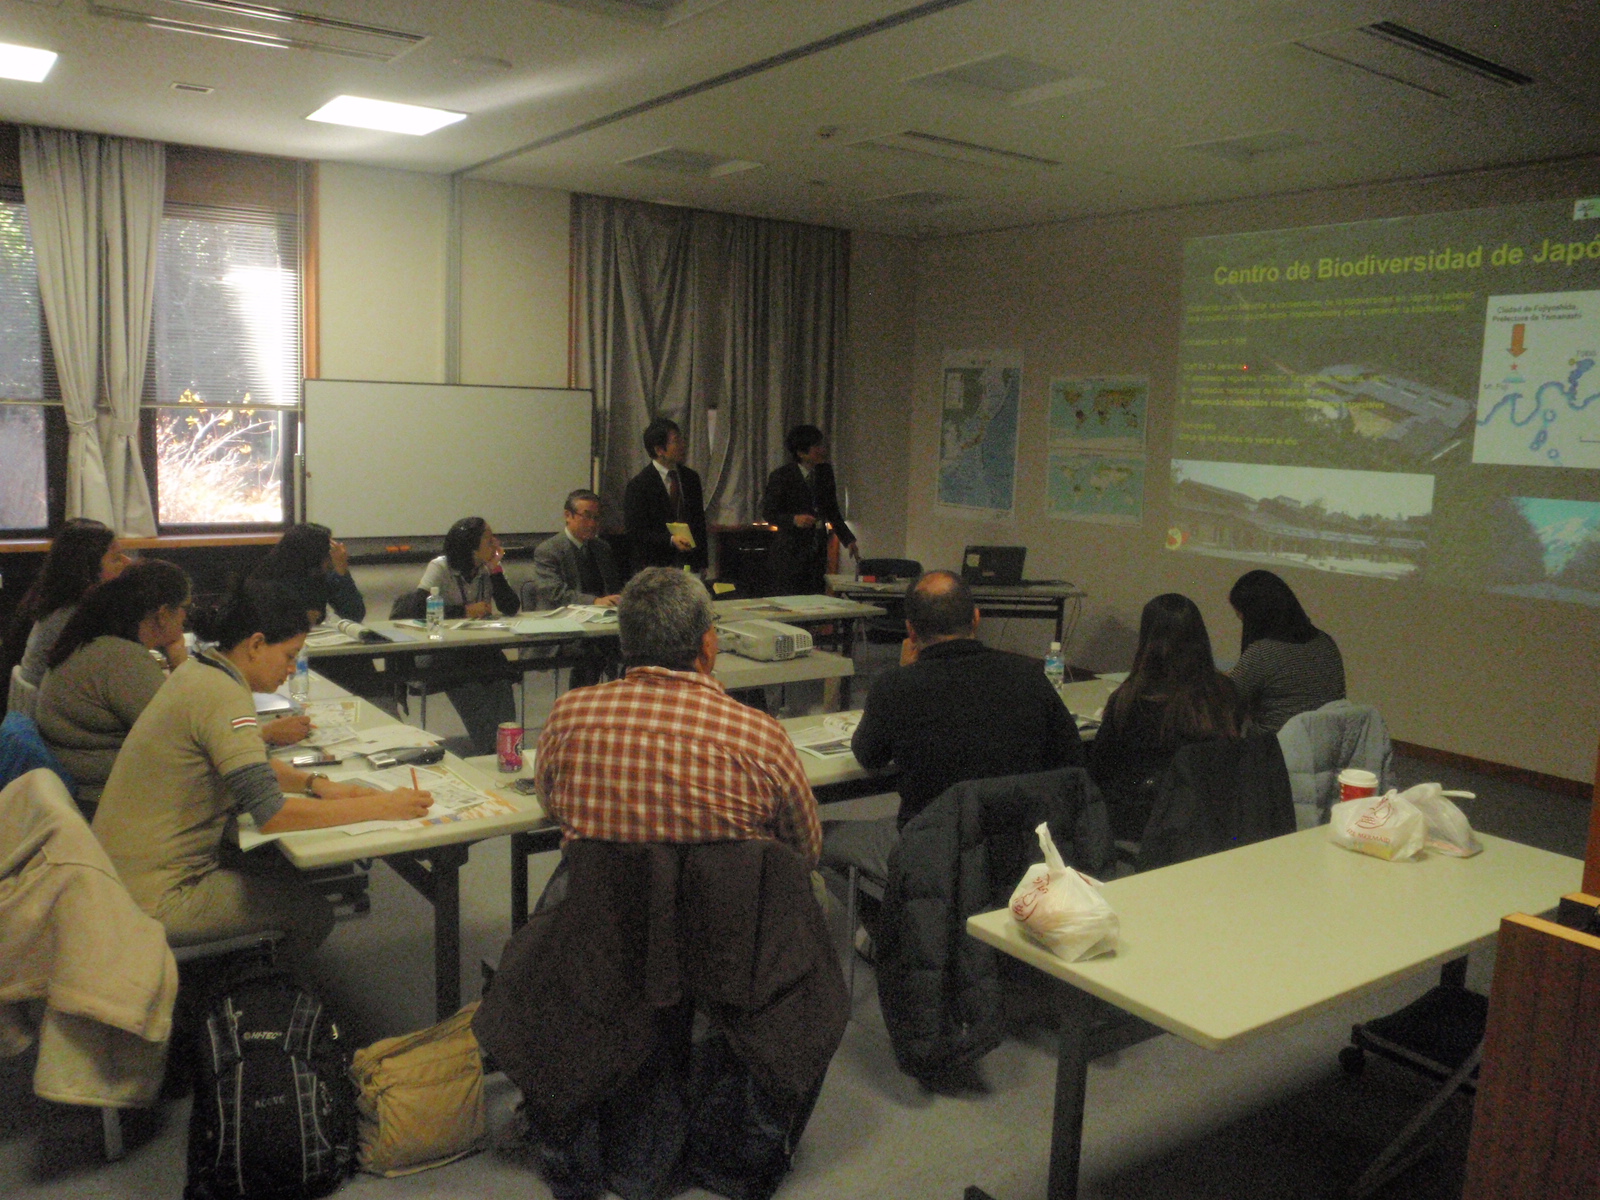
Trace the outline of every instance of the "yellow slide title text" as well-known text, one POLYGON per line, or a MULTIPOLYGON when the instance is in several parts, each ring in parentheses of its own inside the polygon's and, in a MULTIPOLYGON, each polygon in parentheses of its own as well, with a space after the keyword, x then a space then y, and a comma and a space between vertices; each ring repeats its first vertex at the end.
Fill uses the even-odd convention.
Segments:
MULTIPOLYGON (((1482 269, 1486 260, 1485 247, 1480 244, 1468 249, 1446 247, 1420 254, 1386 256, 1369 253, 1354 258, 1322 257, 1312 260, 1295 260, 1283 265, 1269 262, 1238 266, 1219 264, 1213 272, 1213 284, 1220 287, 1287 282, 1312 282, 1393 275, 1482 269)), ((1487 253, 1487 263, 1494 267, 1564 265, 1570 268, 1588 260, 1600 261, 1600 234, 1588 241, 1559 241, 1545 238, 1531 257, 1523 247, 1503 243, 1487 253)))

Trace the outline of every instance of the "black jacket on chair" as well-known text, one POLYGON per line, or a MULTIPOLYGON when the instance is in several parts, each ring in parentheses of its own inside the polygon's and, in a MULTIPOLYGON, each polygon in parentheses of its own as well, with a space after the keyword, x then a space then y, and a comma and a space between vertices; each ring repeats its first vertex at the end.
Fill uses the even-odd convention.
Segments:
POLYGON ((1137 866, 1142 872, 1297 831, 1290 780, 1276 735, 1266 734, 1193 743, 1178 750, 1160 783, 1150 818, 1141 840, 1137 866))
POLYGON ((772 471, 767 480, 763 495, 763 520, 777 527, 777 536, 771 549, 770 576, 772 595, 821 593, 824 584, 829 528, 846 547, 857 541, 839 509, 835 478, 831 464, 825 462, 814 467, 812 482, 808 484, 801 464, 793 462, 772 471), (816 516, 818 522, 808 529, 795 524, 796 515, 816 516))
POLYGON ((1035 830, 1046 821, 1065 863, 1091 874, 1099 874, 1111 861, 1113 845, 1106 807, 1083 768, 1068 769, 963 782, 949 789, 905 826, 891 856, 876 948, 880 1005, 898 1064, 911 1075, 924 1079, 981 1057, 1002 1041, 1001 980, 996 949, 965 934, 967 917, 1005 905, 1029 864, 1044 861, 1035 830))
POLYGON ((482 1046, 523 1092, 536 1153, 556 1197, 597 1195, 608 1188, 628 1200, 665 1197, 679 1175, 733 1200, 765 1200, 786 1172, 848 1018, 848 1002, 836 952, 800 856, 776 841, 754 840, 688 844, 629 844, 579 840, 564 848, 569 883, 563 901, 536 914, 512 938, 472 1026, 482 1046), (691 1046, 691 1024, 696 1007, 710 1018, 713 1036, 691 1046))
POLYGON ((682 501, 675 515, 667 488, 654 462, 646 465, 627 485, 624 498, 624 521, 631 554, 630 571, 635 572, 647 566, 687 567, 696 571, 704 570, 708 561, 707 539, 702 484, 698 474, 689 467, 677 467, 682 501), (680 521, 688 524, 696 548, 685 554, 673 548, 667 523, 680 521))

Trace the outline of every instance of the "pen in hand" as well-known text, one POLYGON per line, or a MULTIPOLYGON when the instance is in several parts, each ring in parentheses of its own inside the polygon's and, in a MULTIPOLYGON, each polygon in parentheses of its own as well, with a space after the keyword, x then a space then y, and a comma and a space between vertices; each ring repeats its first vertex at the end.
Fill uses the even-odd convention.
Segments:
POLYGON ((416 769, 413 766, 410 770, 411 779, 414 791, 420 791, 416 769))

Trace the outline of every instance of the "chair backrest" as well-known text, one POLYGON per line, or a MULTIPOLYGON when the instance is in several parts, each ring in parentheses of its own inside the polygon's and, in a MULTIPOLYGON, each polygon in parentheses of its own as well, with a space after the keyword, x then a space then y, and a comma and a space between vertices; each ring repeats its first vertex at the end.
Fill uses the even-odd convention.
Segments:
POLYGON ((1342 770, 1353 767, 1371 771, 1378 776, 1380 793, 1394 784, 1392 746, 1383 719, 1375 707, 1339 700, 1289 719, 1277 734, 1290 780, 1298 828, 1327 823, 1331 806, 1339 797, 1338 775, 1342 770))
POLYGON ((38 687, 28 682, 23 678, 20 664, 15 664, 11 669, 7 703, 7 712, 19 712, 32 718, 36 710, 38 693, 38 687))
POLYGON ((54 772, 70 793, 76 798, 76 783, 43 740, 32 717, 13 708, 0 723, 0 788, 29 772, 41 768, 54 772))
POLYGON ((880 581, 899 579, 908 580, 914 579, 922 574, 922 566, 919 561, 902 558, 868 558, 860 560, 857 567, 858 575, 862 577, 872 576, 880 581))
POLYGON ((1178 750, 1160 784, 1151 816, 1141 839, 1137 865, 1142 872, 1296 831, 1296 823, 1289 778, 1277 738, 1269 733, 1234 739, 1222 739, 1193 743, 1178 750))

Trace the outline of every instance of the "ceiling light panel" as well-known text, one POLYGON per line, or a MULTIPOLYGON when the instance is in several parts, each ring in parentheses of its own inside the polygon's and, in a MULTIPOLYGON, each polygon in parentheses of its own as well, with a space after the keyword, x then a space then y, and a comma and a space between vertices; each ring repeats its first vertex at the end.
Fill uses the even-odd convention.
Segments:
POLYGON ((978 59, 907 80, 910 84, 972 99, 1005 104, 1010 107, 1024 107, 1052 99, 1104 87, 1103 81, 1084 76, 1075 76, 1066 71, 1012 54, 1003 53, 978 59))
POLYGON ((1310 145, 1310 140, 1299 134, 1285 131, 1268 132, 1190 143, 1178 148, 1206 154, 1231 162, 1246 165, 1268 158, 1276 159, 1310 145))
POLYGON ((26 82, 41 82, 48 76, 58 56, 55 52, 47 50, 0 42, 0 78, 26 82))
POLYGON ((925 212, 948 207, 963 202, 966 198, 956 194, 923 189, 888 194, 868 198, 865 202, 872 205, 912 212, 925 212))
POLYGON ((421 136, 465 119, 466 114, 427 107, 346 95, 335 98, 307 117, 308 120, 387 132, 421 136))
POLYGON ((154 29, 220 39, 269 48, 303 50, 380 62, 390 62, 426 40, 426 35, 333 18, 321 14, 229 0, 88 0, 88 11, 100 16, 140 23, 154 29))

